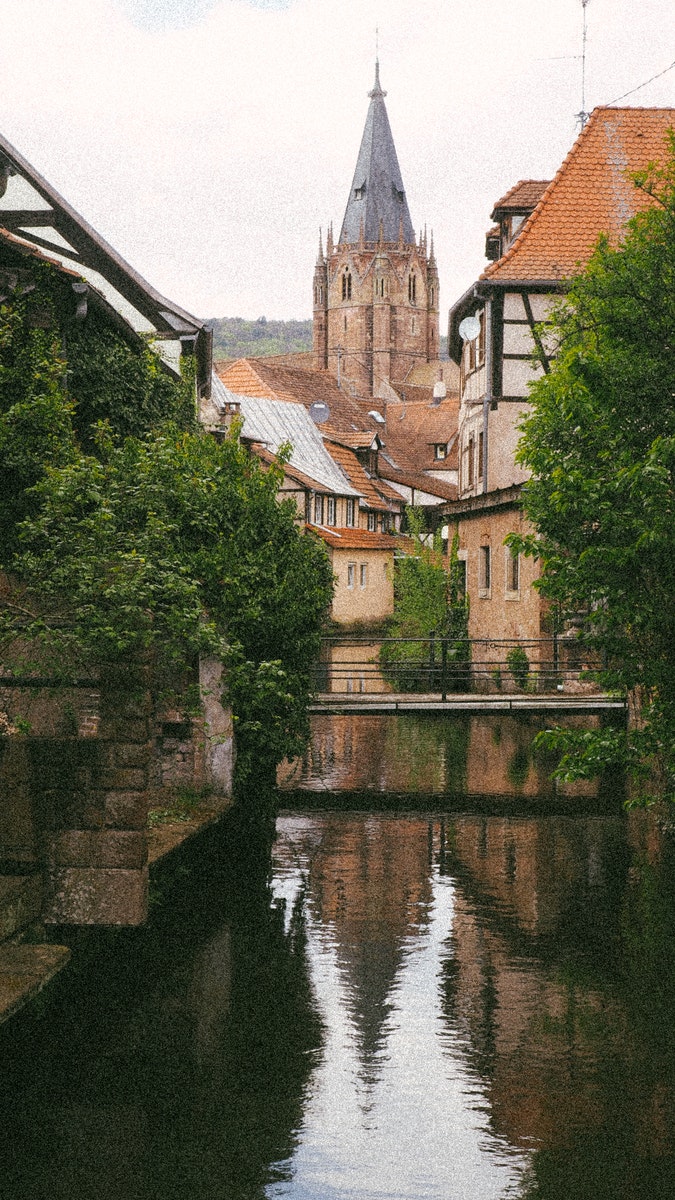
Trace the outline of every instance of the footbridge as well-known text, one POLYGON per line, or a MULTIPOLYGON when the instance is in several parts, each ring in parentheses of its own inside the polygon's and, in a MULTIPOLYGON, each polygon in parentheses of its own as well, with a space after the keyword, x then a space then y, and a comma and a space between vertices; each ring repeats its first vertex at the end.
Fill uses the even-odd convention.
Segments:
POLYGON ((314 670, 315 696, 309 710, 314 713, 383 713, 437 711, 453 712, 548 711, 589 712, 601 710, 626 710, 625 696, 602 691, 595 678, 599 663, 590 660, 588 650, 575 639, 552 636, 538 639, 452 639, 432 634, 425 638, 332 637, 323 640, 320 659, 314 670))

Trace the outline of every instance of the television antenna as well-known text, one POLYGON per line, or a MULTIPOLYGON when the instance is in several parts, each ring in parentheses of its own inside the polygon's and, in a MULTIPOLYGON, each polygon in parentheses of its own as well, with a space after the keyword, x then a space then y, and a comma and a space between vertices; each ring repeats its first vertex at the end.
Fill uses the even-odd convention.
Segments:
POLYGON ((581 0, 583 15, 583 21, 581 67, 581 111, 576 114, 576 118, 579 122, 582 130, 589 119, 590 114, 586 109, 586 54, 587 32, 587 20, 586 9, 591 0, 581 0))

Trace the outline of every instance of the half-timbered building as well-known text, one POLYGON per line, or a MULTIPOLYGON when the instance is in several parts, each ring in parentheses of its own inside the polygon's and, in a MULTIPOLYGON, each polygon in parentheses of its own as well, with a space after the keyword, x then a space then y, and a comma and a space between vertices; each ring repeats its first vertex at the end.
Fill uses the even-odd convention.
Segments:
POLYGON ((478 638, 537 638, 548 633, 547 615, 533 586, 538 567, 532 560, 518 561, 503 544, 507 535, 525 528, 520 498, 527 471, 515 461, 520 421, 528 410, 529 383, 551 369, 544 324, 553 304, 564 292, 568 282, 588 261, 601 233, 618 243, 628 220, 652 201, 634 182, 635 173, 665 156, 667 131, 675 125, 675 109, 596 108, 552 181, 525 180, 518 183, 494 207, 485 249, 490 264, 450 311, 448 351, 460 368, 458 501, 447 505, 447 516, 458 524, 470 603, 470 636, 478 638))

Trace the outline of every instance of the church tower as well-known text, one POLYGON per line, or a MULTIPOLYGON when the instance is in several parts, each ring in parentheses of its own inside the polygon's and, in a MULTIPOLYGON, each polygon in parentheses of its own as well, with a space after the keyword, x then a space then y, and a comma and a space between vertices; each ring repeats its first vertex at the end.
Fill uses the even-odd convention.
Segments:
POLYGON ((325 254, 321 240, 314 276, 313 345, 317 368, 328 368, 341 385, 364 397, 387 396, 388 384, 403 382, 413 365, 439 358, 439 285, 432 238, 428 249, 426 230, 416 241, 380 82, 378 62, 359 154, 338 242, 334 244, 332 227, 328 232, 325 254))

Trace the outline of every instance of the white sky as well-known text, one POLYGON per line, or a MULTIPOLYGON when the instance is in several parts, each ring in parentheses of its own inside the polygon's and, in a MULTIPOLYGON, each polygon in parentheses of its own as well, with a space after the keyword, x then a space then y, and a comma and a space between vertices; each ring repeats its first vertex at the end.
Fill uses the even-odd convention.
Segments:
MULTIPOLYGON (((347 200, 374 75, 375 29, 378 25, 381 78, 413 222, 433 228, 441 283, 442 315, 484 268, 484 236, 493 202, 520 178, 551 178, 575 138, 581 99, 582 0, 0 0, 0 131, 138 271, 167 296, 197 315, 282 318, 311 316, 311 284, 320 228, 333 221, 337 236, 347 200)), ((612 101, 671 65, 675 57, 675 5, 672 0, 588 0, 586 109, 612 101)), ((675 68, 629 97, 626 104, 675 106, 675 68)))

